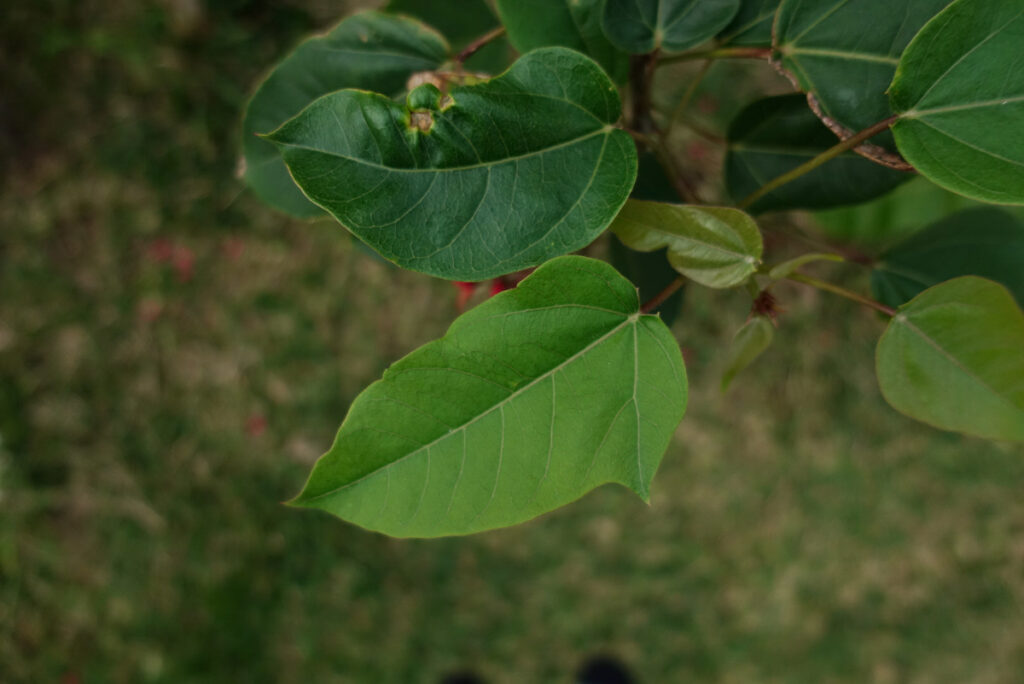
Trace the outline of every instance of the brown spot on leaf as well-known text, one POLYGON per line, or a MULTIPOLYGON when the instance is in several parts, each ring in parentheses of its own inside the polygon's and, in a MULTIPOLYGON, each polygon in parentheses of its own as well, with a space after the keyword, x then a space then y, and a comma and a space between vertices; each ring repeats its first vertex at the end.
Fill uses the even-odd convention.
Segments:
POLYGON ((410 127, 420 130, 422 132, 426 133, 430 132, 434 122, 432 114, 428 111, 412 111, 410 118, 410 127))

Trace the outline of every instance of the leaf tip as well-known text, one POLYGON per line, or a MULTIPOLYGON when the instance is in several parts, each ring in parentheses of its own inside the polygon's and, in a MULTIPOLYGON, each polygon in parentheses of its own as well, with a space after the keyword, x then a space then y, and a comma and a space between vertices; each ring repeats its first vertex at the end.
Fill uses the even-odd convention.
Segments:
POLYGON ((276 141, 274 137, 274 132, 269 132, 267 133, 254 133, 254 136, 261 140, 272 143, 276 144, 276 141))
POLYGON ((310 497, 307 497, 305 488, 297 494, 297 495, 290 499, 280 502, 281 505, 291 508, 307 508, 316 507, 310 503, 310 497))
POLYGON ((647 505, 651 505, 650 481, 641 481, 631 483, 624 485, 647 505))

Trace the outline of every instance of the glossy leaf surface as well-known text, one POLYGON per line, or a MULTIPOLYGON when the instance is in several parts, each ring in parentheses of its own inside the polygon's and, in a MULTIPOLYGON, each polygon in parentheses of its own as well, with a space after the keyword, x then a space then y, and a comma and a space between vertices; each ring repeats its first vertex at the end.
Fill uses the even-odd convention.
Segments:
MULTIPOLYGON (((730 124, 725 169, 726 186, 730 196, 739 201, 768 182, 808 161, 836 144, 839 139, 811 112, 802 95, 794 94, 761 99, 746 107, 730 124)), ((750 208, 756 212, 777 210, 826 208, 858 203, 880 196, 913 177, 909 174, 884 167, 849 151, 757 200, 750 208)))
POLYGON ((477 85, 453 87, 446 97, 430 84, 414 90, 405 107, 377 94, 347 90, 324 96, 269 137, 280 147, 294 178, 307 195, 383 256, 406 268, 454 280, 479 281, 533 266, 553 257, 584 247, 606 228, 627 198, 636 177, 636 149, 628 134, 614 127, 622 109, 615 86, 595 62, 566 48, 544 48, 523 56, 505 74, 477 85))
POLYGON ((963 211, 937 223, 914 235, 883 255, 872 274, 872 288, 876 298, 891 307, 898 307, 929 287, 959 276, 970 275, 980 276, 1004 285, 1019 302, 1024 304, 1024 223, 1002 210, 987 207, 963 211))
POLYGON ((927 290, 903 307, 892 321, 879 343, 876 361, 878 378, 884 397, 896 409, 916 419, 940 428, 993 439, 1024 441, 1024 314, 1006 289, 988 280, 969 276, 948 281, 927 290))
POLYGON ((632 54, 644 54, 657 49, 680 51, 697 45, 713 37, 729 23, 739 10, 741 0, 607 0, 604 7, 603 22, 604 31, 614 45, 632 54))
MULTIPOLYGON (((903 50, 922 26, 948 4, 948 0, 784 0, 779 7, 775 25, 775 43, 783 66, 801 90, 814 95, 823 115, 851 133, 858 132, 892 115, 886 93, 903 50)), ((872 140, 891 147, 891 135, 886 133, 872 140)))
POLYGON ((774 337, 775 327, 768 318, 763 316, 753 316, 736 334, 729 348, 726 368, 721 381, 721 391, 727 390, 735 376, 751 364, 770 347, 774 337))
POLYGON ((602 483, 619 482, 646 500, 654 474, 685 409, 688 385, 679 348, 664 324, 655 316, 641 315, 635 288, 606 263, 572 255, 547 262, 515 289, 502 293, 457 319, 443 338, 424 346, 396 363, 354 401, 331 450, 319 460, 295 505, 320 508, 366 528, 402 538, 465 534, 519 523, 573 501, 602 483))
POLYGON ((957 0, 925 27, 906 50, 890 90, 891 107, 902 116, 893 129, 901 153, 923 174, 943 187, 972 198, 995 203, 1024 204, 1024 22, 1024 4, 1018 0, 957 0))
POLYGON ((365 12, 346 19, 326 35, 304 41, 271 72, 258 88, 247 106, 243 123, 244 176, 247 183, 261 199, 277 209, 298 217, 308 218, 323 215, 323 211, 306 198, 292 180, 278 151, 273 144, 256 136, 276 129, 322 95, 343 88, 358 88, 394 95, 404 90, 408 79, 414 73, 438 68, 447 57, 448 45, 440 35, 417 21, 374 12, 365 12))
POLYGON ((758 47, 770 47, 772 43, 772 31, 775 15, 781 0, 742 0, 739 11, 733 19, 718 36, 719 41, 724 45, 758 47))
POLYGON ((512 43, 522 54, 541 47, 556 46, 567 47, 588 55, 596 61, 618 82, 624 81, 628 73, 628 55, 613 46, 604 34, 601 25, 601 0, 497 0, 497 7, 512 43))
POLYGON ((745 212, 730 208, 686 206, 647 201, 629 200, 612 225, 612 230, 627 246, 639 251, 651 251, 668 247, 669 263, 679 272, 692 280, 708 287, 725 288, 740 284, 756 271, 763 249, 761 234, 755 222, 745 212))

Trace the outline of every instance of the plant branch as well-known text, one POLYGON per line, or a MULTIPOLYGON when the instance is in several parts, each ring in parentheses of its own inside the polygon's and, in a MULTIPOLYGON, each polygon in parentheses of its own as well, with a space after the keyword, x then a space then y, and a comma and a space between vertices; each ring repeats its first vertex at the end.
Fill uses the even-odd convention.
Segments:
POLYGON ((769 59, 772 52, 771 48, 755 48, 735 47, 733 48, 723 48, 686 52, 666 57, 661 60, 661 65, 671 64, 702 59, 713 60, 727 58, 736 58, 769 59))
POLYGON ((646 314, 656 309, 676 293, 685 283, 687 279, 683 276, 678 276, 674 281, 651 299, 642 305, 641 312, 646 314))
POLYGON ((695 191, 684 178, 674 158, 663 141, 655 138, 659 132, 652 115, 651 93, 655 68, 658 61, 658 52, 631 57, 630 66, 630 83, 632 100, 630 133, 637 142, 643 145, 654 155, 684 202, 691 203, 701 203, 695 191))
POLYGON ((630 58, 630 73, 629 80, 631 89, 632 111, 631 120, 632 128, 645 135, 658 130, 652 118, 652 97, 653 75, 658 59, 658 53, 654 52, 646 55, 638 55, 630 58))
POLYGON ((842 141, 808 161, 781 175, 766 184, 743 199, 737 206, 742 209, 748 208, 759 199, 776 189, 806 174, 845 152, 853 149, 891 126, 899 117, 894 115, 869 127, 842 141))
POLYGON ((897 311, 879 302, 834 284, 801 274, 797 273, 788 276, 787 279, 814 287, 818 289, 832 293, 871 308, 892 317, 897 316, 897 311))
POLYGON ((504 27, 499 27, 476 39, 459 52, 455 59, 455 63, 460 66, 482 48, 503 36, 506 31, 504 27))

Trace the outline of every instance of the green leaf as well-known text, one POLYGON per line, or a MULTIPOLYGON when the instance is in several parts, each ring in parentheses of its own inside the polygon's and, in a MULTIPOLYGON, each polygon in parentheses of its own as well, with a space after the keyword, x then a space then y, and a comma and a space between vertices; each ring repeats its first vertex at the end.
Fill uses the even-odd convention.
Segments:
POLYGON ((591 56, 618 82, 624 81, 628 74, 629 61, 627 55, 613 46, 604 35, 600 22, 602 0, 497 0, 497 7, 513 46, 522 53, 547 46, 561 46, 570 48, 591 56))
POLYGON ((987 202, 1024 205, 1024 67, 1020 61, 1024 48, 1024 4, 1019 0, 956 0, 922 29, 905 52, 889 91, 892 108, 902 117, 892 128, 900 151, 923 175, 949 190, 987 202))
POLYGON ((516 524, 569 503, 603 483, 617 482, 647 499, 652 478, 686 407, 687 383, 680 349, 658 317, 640 314, 636 290, 607 263, 572 255, 546 263, 514 289, 499 295, 457 319, 443 338, 423 346, 398 362, 354 401, 330 451, 319 460, 295 505, 322 509, 365 528, 400 537, 430 537, 465 534, 516 524))
POLYGON ((692 280, 708 287, 721 288, 733 287, 746 281, 757 269, 763 250, 761 234, 752 218, 740 210, 729 208, 686 206, 635 200, 630 200, 615 219, 611 230, 630 248, 640 251, 651 251, 667 247, 671 265, 678 271, 692 280))
MULTIPOLYGON (((641 303, 650 301, 674 281, 679 275, 669 262, 665 250, 643 252, 627 247, 617 236, 612 235, 609 242, 608 260, 618 271, 637 287, 641 303)), ((678 319, 684 294, 684 288, 680 288, 648 313, 658 313, 667 326, 671 326, 678 319)))
POLYGON ((767 317, 761 316, 753 316, 736 334, 729 348, 726 368, 721 381, 721 390, 726 391, 737 374, 754 362, 761 354, 769 348, 773 340, 775 327, 767 317))
POLYGON ((732 46, 767 47, 772 46, 772 26, 780 0, 742 0, 739 11, 730 23, 718 36, 720 44, 732 46))
POLYGON ((479 281, 523 269, 587 245, 607 227, 630 193, 636 175, 636 149, 628 134, 614 127, 622 109, 616 88, 599 66, 585 56, 564 48, 546 48, 524 55, 505 74, 480 84, 452 88, 446 97, 429 84, 412 91, 405 107, 377 94, 347 90, 324 96, 268 137, 278 145, 295 179, 305 194, 383 256, 403 267, 454 280, 479 281))
MULTIPOLYGON (((823 117, 829 120, 834 131, 845 138, 893 115, 885 94, 892 79, 902 52, 918 30, 950 1, 948 0, 782 0, 775 22, 775 46, 781 57, 781 64, 799 89, 814 96, 823 117)), ((892 149, 891 135, 887 132, 872 141, 892 149)))
MULTIPOLYGON (((725 168, 726 186, 730 196, 739 201, 770 181, 819 155, 839 142, 835 135, 810 111, 801 95, 792 94, 758 100, 747 107, 730 123, 725 168)), ((757 200, 750 209, 756 212, 780 210, 824 208, 858 203, 880 196, 913 177, 909 174, 884 167, 849 151, 757 200)))
POLYGON ((769 270, 768 277, 773 280, 781 280, 787 278, 794 273, 807 264, 821 261, 840 262, 846 261, 843 257, 837 254, 829 253, 809 253, 791 259, 776 265, 769 270))
POLYGON ((1006 289, 995 283, 972 275, 949 281, 928 289, 902 308, 893 319, 877 347, 876 370, 883 395, 893 407, 911 417, 939 428, 999 440, 1024 441, 1024 314, 1006 289))
POLYGON ((926 225, 958 211, 976 205, 973 201, 940 188, 923 177, 918 176, 884 196, 868 203, 816 213, 821 228, 830 236, 839 240, 870 246, 886 246, 919 230, 926 225))
POLYGON ((323 94, 344 88, 370 89, 390 95, 403 91, 412 73, 437 69, 447 57, 448 47, 444 39, 431 29, 416 21, 375 12, 365 12, 345 19, 326 35, 306 40, 272 70, 253 95, 247 106, 243 126, 244 180, 262 200, 276 208, 297 217, 308 218, 323 215, 323 211, 306 198, 292 180, 276 146, 256 136, 274 130, 323 94))
MULTIPOLYGON (((665 250, 642 252, 627 247, 613 234, 609 243, 609 260, 615 268, 638 288, 641 303, 650 301, 676 279, 678 274, 669 262, 665 250)), ((678 197, 675 187, 654 154, 648 151, 640 151, 637 180, 631 195, 632 199, 673 202, 678 197)), ((650 313, 659 313, 666 325, 671 326, 678 317, 685 292, 685 287, 678 290, 650 313)))
MULTIPOLYGON (((406 14, 424 21, 438 30, 449 40, 455 54, 474 40, 499 26, 498 18, 486 0, 460 0, 456 2, 449 0, 390 0, 385 10, 389 12, 406 14)), ((510 61, 510 47, 507 40, 499 39, 482 48, 465 63, 469 70, 497 73, 506 69, 510 61)))
POLYGON ((635 54, 644 54, 659 49, 681 51, 707 41, 728 25, 739 9, 741 0, 607 0, 602 19, 604 31, 613 44, 626 51, 635 54))
POLYGON ((900 306, 931 286, 959 276, 970 275, 980 276, 1002 284, 1014 295, 1018 302, 1024 304, 1024 223, 1002 210, 985 207, 960 212, 921 231, 883 255, 872 274, 872 288, 876 298, 891 307, 900 306))

